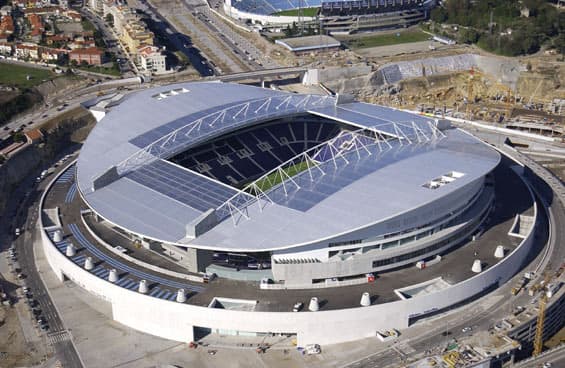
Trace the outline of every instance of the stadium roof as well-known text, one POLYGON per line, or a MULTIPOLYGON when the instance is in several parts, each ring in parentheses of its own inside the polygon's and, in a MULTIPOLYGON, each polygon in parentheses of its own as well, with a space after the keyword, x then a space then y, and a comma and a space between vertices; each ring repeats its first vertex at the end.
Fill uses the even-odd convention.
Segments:
MULTIPOLYGON (((287 248, 332 237, 374 223, 437 199, 488 173, 500 161, 497 153, 471 136, 454 129, 441 133, 429 118, 392 109, 333 97, 293 94, 243 85, 199 82, 150 89, 130 96, 108 114, 92 131, 80 154, 77 167, 77 180, 84 200, 102 217, 132 232, 157 240, 209 249, 251 251, 287 248), (265 191, 242 191, 164 160, 176 154, 226 133, 276 118, 297 113, 309 113, 372 131, 377 135, 399 138, 390 142, 371 139, 354 131, 344 133, 317 148, 316 163, 307 170, 265 191), (449 173, 464 173, 451 183, 433 190, 423 185, 449 173), (218 219, 213 225, 195 232, 211 216, 218 219)), ((295 159, 313 160, 303 155, 295 159)))

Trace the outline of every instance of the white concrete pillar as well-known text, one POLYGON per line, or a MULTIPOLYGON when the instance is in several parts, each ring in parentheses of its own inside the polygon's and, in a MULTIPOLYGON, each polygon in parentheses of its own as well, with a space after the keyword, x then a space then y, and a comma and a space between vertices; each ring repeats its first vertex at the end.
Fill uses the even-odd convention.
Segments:
POLYGON ((63 239, 63 234, 61 230, 56 230, 54 233, 53 238, 54 242, 56 242, 57 243, 62 241, 63 239))
POLYGON ((111 269, 108 276, 108 280, 113 283, 114 283, 118 281, 118 277, 117 270, 115 269, 111 269))
POLYGON ((139 284, 138 291, 141 293, 146 294, 148 292, 147 281, 145 280, 141 280, 139 284))
POLYGON ((482 272, 482 266, 481 261, 477 259, 478 260, 474 260, 472 267, 472 270, 474 273, 478 273, 482 272))
POLYGON ((84 268, 87 270, 92 270, 94 267, 94 265, 92 257, 88 257, 85 259, 84 268))
POLYGON ((76 250, 73 244, 71 243, 69 243, 66 248, 66 256, 68 257, 72 257, 76 255, 76 250))
POLYGON ((179 289, 177 292, 176 302, 182 303, 186 302, 186 293, 184 289, 179 289))
POLYGON ((366 307, 371 305, 370 295, 368 292, 364 292, 362 295, 360 303, 361 306, 366 307))
POLYGON ((312 297, 309 304, 309 310, 314 312, 319 310, 319 305, 318 298, 316 297, 312 297))
POLYGON ((497 258, 504 258, 505 254, 505 251, 503 246, 502 245, 498 245, 495 250, 494 257, 497 258))

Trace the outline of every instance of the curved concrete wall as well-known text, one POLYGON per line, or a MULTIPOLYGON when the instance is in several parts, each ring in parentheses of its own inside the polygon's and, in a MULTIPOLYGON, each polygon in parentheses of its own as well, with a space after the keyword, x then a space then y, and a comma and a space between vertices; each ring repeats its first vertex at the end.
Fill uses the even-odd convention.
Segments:
POLYGON ((224 13, 231 17, 242 20, 250 20, 255 23, 259 23, 263 25, 272 24, 279 24, 282 26, 295 22, 297 23, 301 20, 308 22, 309 21, 313 21, 316 19, 312 17, 303 17, 299 19, 299 17, 289 16, 280 16, 264 15, 246 12, 240 10, 232 6, 230 0, 226 0, 224 4, 224 13))
MULTIPOLYGON (((61 280, 66 276, 88 291, 112 303, 113 319, 137 330, 168 339, 184 342, 193 340, 193 326, 230 330, 281 333, 296 333, 299 345, 312 343, 331 344, 355 340, 375 335, 376 331, 393 328, 408 328, 409 318, 432 311, 445 308, 477 294, 492 285, 504 283, 518 271, 533 245, 534 231, 532 230, 517 248, 499 263, 483 272, 465 281, 443 290, 420 297, 367 307, 315 312, 250 312, 218 309, 214 309, 162 300, 122 288, 99 278, 73 263, 52 244, 46 232, 42 230, 42 243, 46 256, 51 267, 61 280)), ((537 207, 533 208, 537 217, 537 207)))
MULTIPOLYGON (((328 243, 347 241, 358 239, 367 239, 382 235, 393 233, 435 222, 443 218, 445 215, 458 210, 466 203, 472 199, 482 189, 484 182, 483 176, 432 202, 429 202, 417 208, 413 208, 396 214, 392 217, 381 219, 377 222, 351 231, 346 234, 319 241, 302 246, 275 251, 275 256, 283 257, 310 258, 318 258, 325 261, 328 259, 328 243)), ((330 250, 337 250, 371 245, 373 242, 361 243, 334 247, 330 250)))
MULTIPOLYGON (((362 254, 357 254, 351 260, 295 263, 272 263, 272 269, 274 280, 284 280, 286 285, 300 286, 307 289, 314 279, 330 279, 336 277, 343 277, 366 274, 375 272, 379 273, 386 270, 414 263, 437 254, 441 254, 475 232, 483 223, 489 212, 494 196, 492 192, 484 196, 489 200, 483 200, 484 204, 480 208, 474 210, 479 215, 452 231, 445 230, 435 234, 435 236, 422 238, 418 241, 412 242, 402 246, 383 251, 372 251, 362 254), (456 235, 458 237, 443 246, 427 253, 414 256, 409 259, 378 267, 373 266, 373 262, 406 254, 438 243, 456 235)), ((302 256, 299 252, 293 259, 308 259, 310 256, 302 256)), ((348 247, 364 247, 372 243, 360 243, 348 247)), ((326 248, 326 254, 335 248, 326 248)))

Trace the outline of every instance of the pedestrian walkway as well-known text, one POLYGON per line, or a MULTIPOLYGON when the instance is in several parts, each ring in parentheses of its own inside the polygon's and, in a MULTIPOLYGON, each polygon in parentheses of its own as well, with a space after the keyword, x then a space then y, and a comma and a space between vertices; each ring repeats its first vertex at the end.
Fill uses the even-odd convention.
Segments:
POLYGON ((47 335, 48 339, 48 343, 53 346, 54 345, 59 342, 64 342, 62 341, 70 340, 70 336, 68 332, 65 330, 61 331, 52 332, 47 335))

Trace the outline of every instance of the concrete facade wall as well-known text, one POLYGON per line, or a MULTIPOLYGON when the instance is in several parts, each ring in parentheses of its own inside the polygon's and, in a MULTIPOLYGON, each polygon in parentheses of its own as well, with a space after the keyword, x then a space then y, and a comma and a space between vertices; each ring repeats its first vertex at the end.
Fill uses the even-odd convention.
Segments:
MULTIPOLYGON (((375 336, 376 331, 393 328, 407 328, 410 318, 448 307, 482 291, 492 285, 504 283, 517 272, 533 245, 534 231, 532 230, 517 248, 499 263, 483 272, 465 281, 443 290, 415 298, 361 308, 299 313, 287 312, 250 312, 208 308, 162 300, 122 288, 100 278, 78 266, 57 250, 42 227, 42 244, 47 260, 55 273, 61 281, 64 275, 86 290, 110 302, 112 306, 114 320, 137 330, 171 340, 185 342, 193 340, 193 326, 225 330, 283 333, 296 333, 298 344, 303 345, 312 343, 329 344, 345 342, 375 336)), ((533 208, 537 216, 537 207, 533 208)))
MULTIPOLYGON (((351 260, 315 263, 281 264, 273 263, 273 273, 275 280, 285 280, 285 284, 309 285, 313 279, 330 279, 336 277, 340 277, 356 275, 361 275, 366 273, 379 272, 389 269, 407 265, 443 252, 458 243, 463 239, 470 236, 481 225, 482 221, 472 224, 465 224, 452 231, 444 231, 442 236, 433 236, 407 244, 407 247, 392 248, 393 253, 386 251, 371 251, 365 254, 356 254, 351 260), (403 261, 380 267, 373 267, 373 261, 390 258, 399 255, 406 254, 437 243, 449 238, 460 232, 456 238, 440 248, 436 249, 425 254, 416 256, 403 261), (468 229, 461 229, 466 226, 468 229)), ((492 196, 491 200, 485 201, 484 206, 479 209, 483 220, 487 211, 492 201, 492 196)), ((359 247, 368 246, 364 243, 354 245, 359 247)))
POLYGON ((373 72, 371 66, 364 64, 358 64, 346 67, 333 67, 321 69, 309 69, 305 74, 303 78, 302 83, 306 85, 313 85, 345 79, 350 79, 361 76, 365 77, 373 72))
MULTIPOLYGON (((275 16, 263 15, 241 11, 236 8, 231 6, 231 0, 226 0, 224 3, 224 12, 229 16, 236 19, 245 20, 249 19, 255 23, 259 23, 263 25, 272 24, 280 24, 282 25, 291 24, 294 22, 299 22, 299 18, 292 16, 275 16)), ((306 22, 316 20, 312 17, 302 17, 301 19, 306 22)))
MULTIPOLYGON (((484 181, 483 176, 473 181, 453 192, 428 204, 415 209, 409 210, 365 227, 350 232, 344 235, 338 236, 331 239, 309 244, 309 245, 282 250, 274 252, 274 258, 317 258, 323 261, 328 261, 328 243, 374 238, 378 236, 417 227, 432 222, 436 222, 448 213, 457 211, 477 193, 482 189, 484 181)), ((332 247, 332 250, 338 250, 344 248, 360 247, 370 245, 368 242, 342 247, 332 247)))

